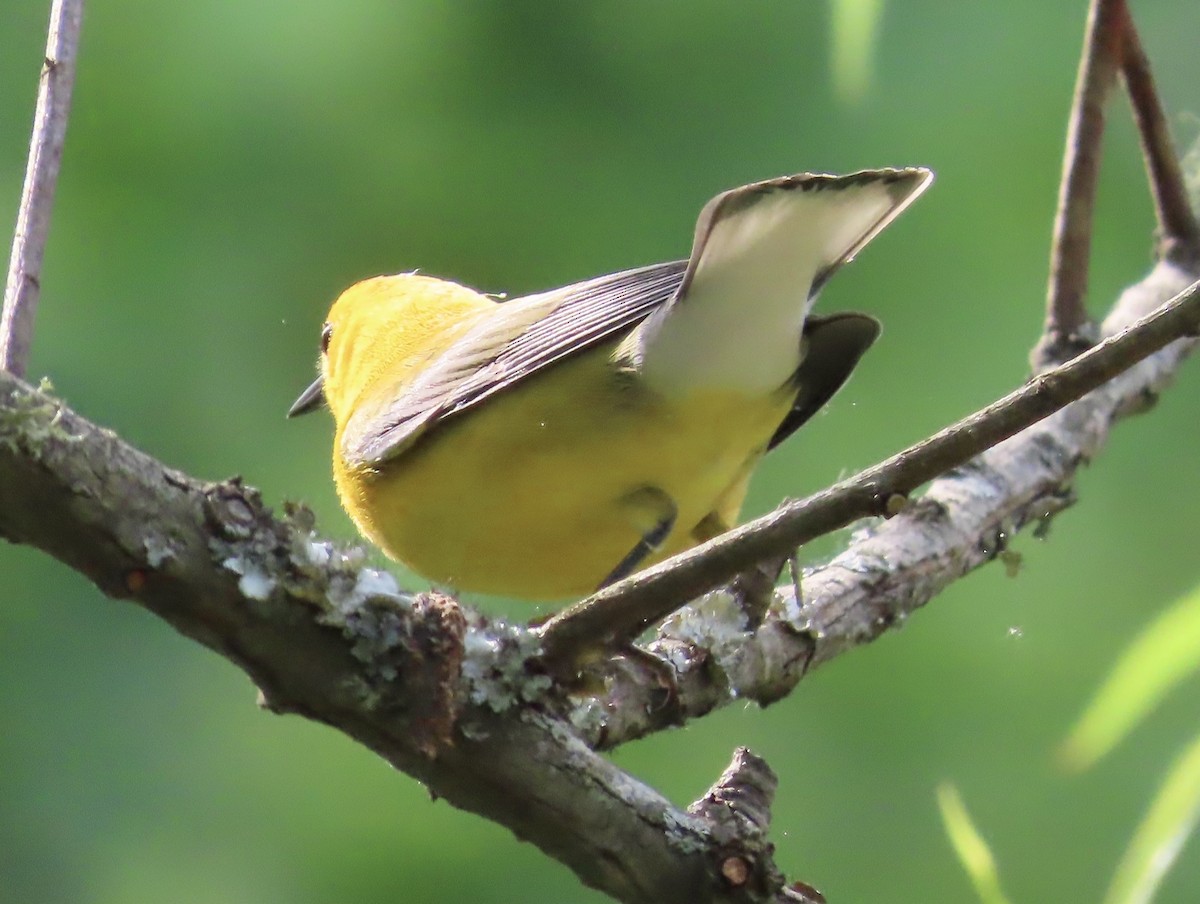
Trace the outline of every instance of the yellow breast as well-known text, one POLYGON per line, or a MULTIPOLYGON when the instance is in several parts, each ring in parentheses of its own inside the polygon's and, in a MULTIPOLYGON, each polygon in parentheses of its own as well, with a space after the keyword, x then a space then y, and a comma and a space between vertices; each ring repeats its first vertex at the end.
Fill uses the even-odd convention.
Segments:
POLYGON ((454 589, 534 599, 557 599, 592 592, 663 515, 664 493, 678 513, 672 531, 645 565, 688 547, 734 524, 749 475, 793 400, 790 389, 757 400, 730 392, 698 391, 680 399, 662 399, 612 363, 612 346, 603 346, 547 370, 439 427, 376 471, 350 468, 335 453, 334 471, 341 500, 363 533, 389 554, 435 582, 454 589))

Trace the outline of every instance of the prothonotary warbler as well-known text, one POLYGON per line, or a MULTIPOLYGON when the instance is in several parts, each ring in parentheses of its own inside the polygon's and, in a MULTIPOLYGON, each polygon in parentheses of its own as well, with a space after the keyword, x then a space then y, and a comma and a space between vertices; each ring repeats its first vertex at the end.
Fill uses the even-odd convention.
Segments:
POLYGON ((808 420, 838 390, 881 329, 875 318, 855 312, 810 317, 812 303, 823 284, 931 184, 932 172, 923 168, 867 170, 849 175, 799 174, 755 183, 718 194, 699 213, 690 259, 632 269, 513 300, 500 300, 451 282, 416 273, 377 277, 357 283, 335 300, 321 334, 320 376, 291 407, 292 416, 327 403, 336 422, 332 468, 341 502, 362 533, 389 555, 448 589, 541 600, 579 596, 734 526, 752 473, 762 456, 808 420))

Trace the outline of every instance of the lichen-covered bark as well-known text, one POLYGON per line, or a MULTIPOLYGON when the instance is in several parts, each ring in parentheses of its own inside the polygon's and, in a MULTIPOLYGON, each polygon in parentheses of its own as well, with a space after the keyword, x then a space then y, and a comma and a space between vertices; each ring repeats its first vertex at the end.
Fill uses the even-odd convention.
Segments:
POLYGON ((738 839, 726 822, 688 813, 592 752, 557 711, 548 678, 528 668, 531 634, 474 617, 444 596, 400 593, 388 575, 362 567, 360 553, 336 549, 311 534, 311 516, 299 509, 275 518, 254 491, 237 480, 206 484, 169 469, 76 414, 48 394, 0 372, 0 537, 40 548, 87 576, 108 596, 130 599, 245 669, 261 689, 266 707, 323 721, 359 741, 454 805, 498 822, 572 868, 583 881, 631 903, 741 900, 750 884, 768 898, 779 885, 763 832, 738 839), (733 848, 752 868, 736 886, 721 870, 733 848))

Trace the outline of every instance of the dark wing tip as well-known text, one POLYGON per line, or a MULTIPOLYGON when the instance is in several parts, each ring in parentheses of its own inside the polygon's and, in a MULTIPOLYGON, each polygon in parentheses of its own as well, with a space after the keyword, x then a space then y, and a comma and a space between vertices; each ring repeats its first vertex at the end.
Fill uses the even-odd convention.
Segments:
POLYGON ((795 376, 799 391, 792 409, 777 429, 769 443, 768 450, 775 447, 805 423, 832 398, 845 383, 862 357, 882 332, 881 324, 874 318, 861 313, 844 312, 822 317, 810 316, 803 327, 806 354, 795 376))

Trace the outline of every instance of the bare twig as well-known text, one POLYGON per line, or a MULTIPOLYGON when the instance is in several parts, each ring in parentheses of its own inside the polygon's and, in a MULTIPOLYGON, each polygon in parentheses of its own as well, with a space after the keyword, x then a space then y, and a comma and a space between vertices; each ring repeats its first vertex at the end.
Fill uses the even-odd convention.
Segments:
POLYGON ((1192 210, 1178 157, 1172 142, 1147 58, 1144 52, 1134 23, 1126 6, 1121 3, 1117 14, 1124 20, 1120 25, 1122 36, 1121 71, 1139 133, 1158 225, 1159 256, 1186 266, 1193 265, 1200 257, 1200 227, 1192 210))
POLYGON ((16 224, 0 324, 0 368, 22 377, 27 369, 40 286, 41 269, 58 173, 65 139, 84 0, 53 0, 44 63, 41 74, 25 180, 16 224))
POLYGON ((1115 79, 1120 50, 1119 24, 1126 0, 1092 0, 1068 126, 1063 169, 1052 241, 1044 334, 1033 354, 1035 371, 1066 359, 1091 344, 1092 336, 1086 304, 1092 223, 1105 119, 1104 107, 1115 79))
POLYGON ((581 653, 611 641, 629 639, 695 597, 769 557, 785 555, 798 546, 866 516, 886 514, 894 497, 905 497, 921 485, 1057 411, 1178 338, 1195 335, 1200 328, 1200 283, 1193 286, 1128 328, 1063 365, 1033 378, 1029 383, 991 405, 877 465, 804 500, 788 503, 771 513, 609 587, 554 616, 540 628, 545 659, 555 669, 570 672, 581 653))

